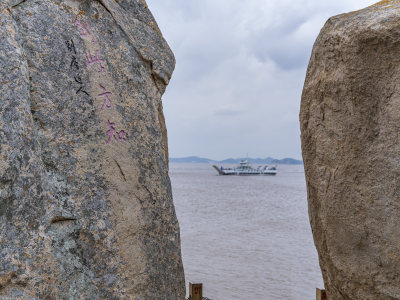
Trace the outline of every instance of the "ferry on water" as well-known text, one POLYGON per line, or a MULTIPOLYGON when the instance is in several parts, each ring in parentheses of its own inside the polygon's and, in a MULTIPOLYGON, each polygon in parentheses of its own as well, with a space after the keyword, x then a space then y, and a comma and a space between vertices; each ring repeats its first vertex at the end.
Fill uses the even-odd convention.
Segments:
POLYGON ((219 175, 275 175, 277 174, 277 170, 275 166, 265 166, 263 167, 261 166, 256 169, 252 168, 250 164, 247 160, 242 160, 239 165, 235 168, 223 168, 222 165, 219 169, 217 166, 213 165, 213 167, 217 170, 219 175))

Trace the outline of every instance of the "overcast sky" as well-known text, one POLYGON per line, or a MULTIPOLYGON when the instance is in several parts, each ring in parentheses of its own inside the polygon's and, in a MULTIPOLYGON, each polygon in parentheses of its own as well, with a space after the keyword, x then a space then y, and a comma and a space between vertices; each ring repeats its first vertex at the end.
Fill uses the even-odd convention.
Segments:
POLYGON ((168 132, 170 157, 181 157, 194 155, 216 159, 222 159, 230 157, 244 157, 248 153, 249 157, 301 158, 300 135, 298 118, 302 88, 313 43, 324 23, 331 16, 363 8, 376 2, 367 0, 165 0, 146 0, 164 36, 175 54, 177 62, 173 77, 163 97, 164 110, 168 132))

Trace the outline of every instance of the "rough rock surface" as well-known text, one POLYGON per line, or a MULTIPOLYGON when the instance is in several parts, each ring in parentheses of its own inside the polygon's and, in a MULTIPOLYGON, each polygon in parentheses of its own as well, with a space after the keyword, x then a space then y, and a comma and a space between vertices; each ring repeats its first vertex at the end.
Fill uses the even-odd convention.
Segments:
POLYGON ((0 0, 0 268, 0 299, 185 299, 184 279, 180 251, 179 229, 173 204, 168 173, 168 152, 161 98, 175 65, 174 57, 158 28, 144 0, 49 0, 0 0))
POLYGON ((307 73, 302 98, 300 117, 303 156, 307 183, 310 219, 325 284, 329 299, 400 299, 400 117, 400 1, 383 1, 362 10, 330 18, 325 25, 315 43, 307 73))

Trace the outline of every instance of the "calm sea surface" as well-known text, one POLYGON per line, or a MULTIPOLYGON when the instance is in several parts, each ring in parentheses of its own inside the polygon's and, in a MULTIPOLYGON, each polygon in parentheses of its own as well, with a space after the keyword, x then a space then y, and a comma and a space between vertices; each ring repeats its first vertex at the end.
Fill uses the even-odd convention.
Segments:
POLYGON ((322 288, 323 284, 308 219, 306 191, 303 166, 291 165, 278 165, 278 176, 218 176, 216 171, 206 164, 185 164, 171 163, 170 170, 174 200, 181 231, 182 251, 186 281, 203 282, 203 295, 215 300, 277 300, 281 299, 306 300, 315 299, 315 288, 322 288))

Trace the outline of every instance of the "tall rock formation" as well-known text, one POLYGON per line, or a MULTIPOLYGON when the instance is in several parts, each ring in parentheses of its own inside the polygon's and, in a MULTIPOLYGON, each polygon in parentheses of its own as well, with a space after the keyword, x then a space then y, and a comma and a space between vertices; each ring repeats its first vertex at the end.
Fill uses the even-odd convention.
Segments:
POLYGON ((320 264, 329 299, 339 300, 344 299, 400 299, 400 107, 400 1, 383 1, 362 10, 330 18, 325 25, 315 43, 307 73, 303 92, 300 116, 302 147, 306 174, 309 206, 309 213, 314 239, 319 255, 320 264))
POLYGON ((174 209, 168 173, 167 139, 162 109, 161 97, 170 78, 175 64, 174 57, 143 0, 50 0, 0 0, 0 266, 0 299, 133 299, 138 300, 185 299, 183 270, 181 261, 179 228, 174 209))

